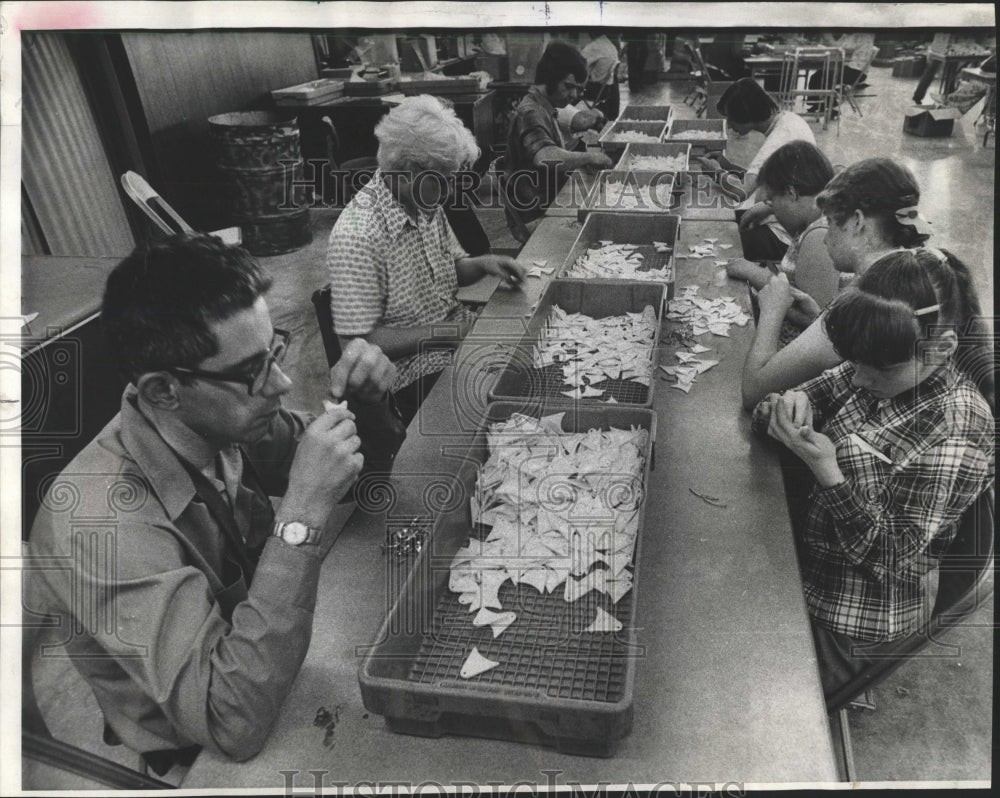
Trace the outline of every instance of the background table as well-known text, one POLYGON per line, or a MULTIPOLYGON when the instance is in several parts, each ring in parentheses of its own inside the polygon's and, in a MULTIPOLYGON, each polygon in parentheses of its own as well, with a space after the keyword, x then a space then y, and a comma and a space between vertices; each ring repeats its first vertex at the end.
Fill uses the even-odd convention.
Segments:
MULTIPOLYGON (((264 749, 255 759, 240 765, 203 753, 188 772, 183 788, 315 787, 316 771, 324 784, 370 782, 505 783, 653 783, 670 780, 728 782, 833 781, 836 771, 777 459, 765 443, 750 437, 739 394, 739 378, 752 329, 732 327, 731 337, 701 336, 719 365, 701 375, 689 395, 657 382, 654 406, 659 419, 638 582, 638 640, 646 649, 636 668, 634 727, 612 759, 575 757, 524 744, 461 737, 425 738, 394 734, 362 706, 357 676, 360 659, 397 594, 407 563, 381 553, 386 526, 408 523, 414 515, 430 515, 424 501, 429 485, 449 483, 482 415, 498 355, 517 340, 548 279, 529 278, 522 291, 496 290, 474 329, 423 404, 396 462, 392 491, 375 511, 358 510, 340 533, 323 565, 312 642, 305 662, 264 749), (322 705, 338 718, 332 733, 314 725, 313 719, 322 705), (688 489, 721 497, 726 508, 707 506, 688 489)), ((561 264, 581 227, 574 217, 545 217, 523 249, 521 259, 561 264)), ((678 285, 697 284, 703 296, 732 295, 749 308, 742 284, 711 285, 715 267, 710 259, 678 261, 678 285)), ((683 220, 680 252, 709 236, 734 245, 726 254, 739 254, 739 235, 734 222, 683 220)), ((662 350, 660 363, 674 363, 672 344, 662 350)))

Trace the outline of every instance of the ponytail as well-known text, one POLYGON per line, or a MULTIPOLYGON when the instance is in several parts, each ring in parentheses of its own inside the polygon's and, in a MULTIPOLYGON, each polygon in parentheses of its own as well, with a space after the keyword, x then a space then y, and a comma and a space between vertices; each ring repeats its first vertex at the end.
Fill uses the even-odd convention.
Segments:
POLYGON ((860 161, 836 173, 816 198, 816 203, 822 212, 841 225, 857 210, 876 220, 880 227, 883 238, 893 246, 913 249, 923 245, 931 234, 916 209, 920 196, 920 190, 913 173, 906 167, 888 158, 880 157, 860 161))
POLYGON ((970 271, 967 265, 949 251, 942 250, 955 279, 961 315, 956 324, 959 345, 953 357, 957 368, 965 374, 989 402, 991 409, 995 410, 995 374, 993 334, 985 320, 970 271))
POLYGON ((951 253, 927 248, 890 253, 872 265, 833 305, 823 321, 835 351, 843 358, 881 368, 907 360, 917 352, 918 342, 939 336, 952 329, 958 337, 958 347, 953 357, 956 367, 968 377, 993 407, 994 397, 993 349, 991 336, 983 318, 979 301, 967 266, 951 253))

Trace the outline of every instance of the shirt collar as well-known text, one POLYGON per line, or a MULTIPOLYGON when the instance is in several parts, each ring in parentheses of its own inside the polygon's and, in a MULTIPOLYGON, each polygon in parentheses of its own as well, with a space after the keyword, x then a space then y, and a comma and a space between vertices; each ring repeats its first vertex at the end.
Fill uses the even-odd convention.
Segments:
POLYGON ((383 180, 383 173, 379 168, 365 187, 371 189, 375 199, 376 207, 380 209, 386 224, 389 235, 393 239, 397 239, 408 224, 416 229, 417 225, 407 212, 403 206, 393 195, 383 180))
POLYGON ((171 520, 176 520, 184 511, 196 494, 195 488, 190 476, 181 464, 178 454, 167 444, 150 420, 138 408, 138 391, 130 383, 123 392, 120 417, 122 442, 159 499, 171 520))
POLYGON ((556 116, 558 112, 552 104, 543 88, 537 85, 534 85, 529 88, 528 92, 538 103, 546 113, 552 116, 556 116))
POLYGON ((879 408, 896 413, 905 413, 934 400, 951 389, 959 378, 959 373, 953 362, 949 360, 918 385, 887 400, 878 401, 879 408))

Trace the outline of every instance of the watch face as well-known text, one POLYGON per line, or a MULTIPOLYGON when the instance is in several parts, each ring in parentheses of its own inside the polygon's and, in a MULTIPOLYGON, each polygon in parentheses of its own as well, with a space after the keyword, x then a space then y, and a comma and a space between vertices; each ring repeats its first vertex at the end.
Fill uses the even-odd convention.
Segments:
POLYGON ((290 522, 284 526, 282 533, 282 539, 292 545, 300 545, 306 541, 309 533, 309 528, 305 525, 299 522, 290 522))

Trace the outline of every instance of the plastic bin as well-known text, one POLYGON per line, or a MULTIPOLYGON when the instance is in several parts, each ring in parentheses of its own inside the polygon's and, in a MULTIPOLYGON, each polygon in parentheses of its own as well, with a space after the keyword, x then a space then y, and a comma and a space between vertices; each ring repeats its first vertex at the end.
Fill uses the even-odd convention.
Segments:
MULTIPOLYGON (((568 313, 580 312, 593 318, 602 318, 643 311, 646 306, 652 305, 658 321, 652 342, 650 384, 646 386, 634 380, 614 379, 595 384, 622 405, 651 406, 656 376, 663 303, 666 295, 666 287, 663 283, 620 280, 589 280, 566 278, 552 281, 543 293, 523 335, 511 354, 489 394, 490 401, 514 401, 523 403, 525 399, 570 402, 562 393, 566 389, 561 369, 557 363, 540 369, 534 366, 533 354, 538 337, 554 304, 568 313)), ((587 405, 607 403, 598 398, 582 398, 574 401, 587 405)))
POLYGON ((667 172, 627 171, 617 170, 601 171, 577 212, 578 221, 584 221, 590 213, 597 211, 631 214, 667 214, 679 201, 676 194, 683 192, 683 187, 678 185, 675 174, 667 172))
POLYGON ((632 727, 635 669, 643 651, 636 644, 635 623, 646 499, 639 501, 639 529, 632 563, 634 587, 616 603, 595 590, 568 604, 559 592, 542 594, 528 585, 505 583, 499 593, 504 607, 517 608, 518 619, 495 640, 489 627, 472 627, 470 614, 448 587, 451 558, 473 532, 469 503, 479 466, 489 457, 485 434, 489 424, 521 411, 536 417, 564 410, 563 430, 569 432, 637 426, 649 431, 642 486, 648 485, 656 431, 656 414, 646 409, 536 402, 531 406, 498 402, 487 406, 486 416, 455 479, 461 500, 437 518, 431 538, 420 553, 396 602, 384 621, 359 668, 360 689, 365 709, 384 716, 390 731, 436 738, 446 734, 493 738, 554 747, 566 754, 610 757, 632 727), (472 646, 501 665, 470 679, 460 679, 458 672, 472 646), (624 624, 618 633, 583 633, 598 607, 604 608, 624 624))
MULTIPOLYGON (((663 121, 615 121, 615 122, 602 133, 598 141, 603 150, 610 158, 614 159, 620 156, 626 145, 631 142, 622 138, 622 134, 639 133, 655 137, 657 141, 661 141, 668 124, 663 121)), ((636 142, 640 143, 656 143, 654 142, 636 142)))
POLYGON ((674 119, 671 123, 663 138, 664 142, 675 141, 681 143, 688 143, 694 147, 722 150, 726 148, 727 134, 726 119, 674 119), (690 131, 707 131, 708 135, 703 138, 699 137, 689 138, 676 138, 677 134, 690 133, 690 131))
POLYGON ((618 119, 621 121, 661 121, 665 123, 669 122, 672 117, 672 106, 646 105, 627 105, 620 113, 618 119))
POLYGON ((673 299, 675 270, 674 253, 679 237, 681 217, 668 214, 649 215, 620 212, 593 212, 588 215, 579 234, 563 264, 555 273, 557 279, 579 279, 570 277, 568 273, 580 257, 594 244, 600 241, 611 241, 617 244, 632 244, 643 257, 643 270, 661 270, 667 265, 667 300, 673 299), (668 253, 657 253, 653 241, 667 243, 673 249, 668 253))
POLYGON ((683 156, 684 162, 683 169, 677 171, 686 171, 689 165, 691 144, 686 142, 665 142, 661 143, 632 143, 628 144, 615 168, 616 171, 646 171, 632 165, 631 160, 634 156, 672 157, 683 156))

